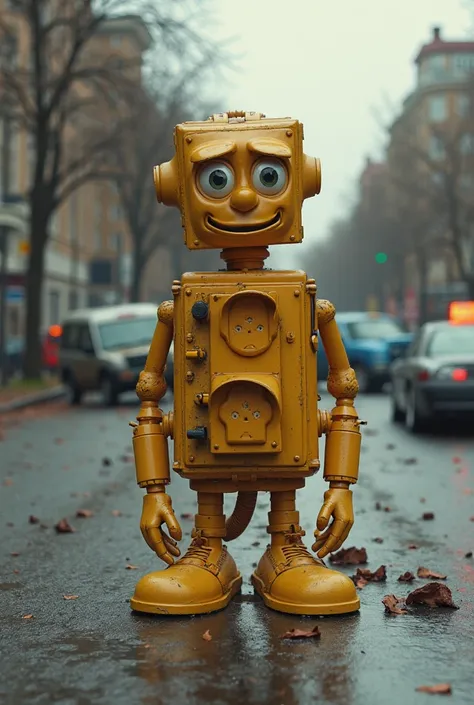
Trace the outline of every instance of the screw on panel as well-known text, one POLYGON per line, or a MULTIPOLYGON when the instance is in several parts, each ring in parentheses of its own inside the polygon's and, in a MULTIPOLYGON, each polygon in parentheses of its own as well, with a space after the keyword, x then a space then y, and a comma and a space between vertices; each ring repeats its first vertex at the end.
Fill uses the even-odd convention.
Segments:
POLYGON ((187 136, 186 139, 186 141, 188 144, 192 142, 192 138, 191 136, 187 136))
POLYGON ((185 290, 186 296, 191 296, 192 293, 190 289, 187 289, 185 290))
POLYGON ((295 235, 290 235, 290 238, 288 238, 292 241, 296 240, 295 239, 295 235))
POLYGON ((200 244, 200 241, 196 239, 193 242, 194 245, 197 246, 200 244))
POLYGON ((186 373, 186 379, 188 382, 192 382, 194 379, 194 374, 193 372, 188 370, 186 373))
POLYGON ((271 444, 272 447, 275 448, 276 448, 278 444, 277 443, 276 441, 273 441, 271 444))
POLYGON ((213 298, 214 301, 218 301, 218 295, 214 295, 213 298))
POLYGON ((295 455, 294 457, 294 461, 297 462, 300 460, 300 456, 299 455, 295 455))
POLYGON ((190 457, 189 455, 189 460, 190 462, 194 462, 195 458, 195 456, 191 455, 190 457))
POLYGON ((192 343, 194 341, 194 337, 192 333, 188 333, 186 336, 186 338, 187 342, 192 343))
POLYGON ((295 291, 294 289, 294 295, 295 297, 299 297, 300 296, 300 292, 297 288, 295 291))
POLYGON ((289 344, 293 343, 295 340, 295 336, 294 332, 288 332, 286 336, 286 339, 289 344))
POLYGON ((219 449, 219 445, 218 444, 214 444, 214 446, 213 446, 215 450, 218 450, 219 449))
POLYGON ((287 136, 290 137, 291 137, 293 133, 292 132, 291 130, 287 130, 286 133, 287 136))

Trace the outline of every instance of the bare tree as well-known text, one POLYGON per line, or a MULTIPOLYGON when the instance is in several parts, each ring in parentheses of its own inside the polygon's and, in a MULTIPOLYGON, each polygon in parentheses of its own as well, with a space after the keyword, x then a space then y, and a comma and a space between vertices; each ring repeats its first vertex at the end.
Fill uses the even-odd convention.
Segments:
MULTIPOLYGON (((14 67, 3 61, 0 67, 0 101, 9 100, 14 102, 17 120, 33 137, 35 159, 31 186, 28 196, 31 229, 29 258, 26 287, 27 294, 26 349, 24 371, 26 378, 34 378, 40 375, 41 360, 39 335, 44 264, 52 217, 62 202, 83 184, 92 179, 109 177, 104 167, 107 161, 104 157, 117 142, 120 120, 116 109, 115 119, 111 119, 111 110, 104 107, 112 94, 119 94, 115 101, 115 109, 127 104, 120 94, 141 80, 141 60, 117 58, 113 53, 105 54, 101 43, 96 41, 108 23, 119 21, 123 14, 123 1, 116 0, 76 0, 72 3, 61 0, 10 0, 10 10, 0 11, 0 44, 15 36, 19 23, 25 24, 29 38, 29 57, 21 58, 14 67)), ((128 7, 140 21, 158 56, 149 66, 166 65, 172 73, 195 62, 203 43, 196 26, 196 16, 202 13, 205 4, 182 0, 133 0, 128 7)))

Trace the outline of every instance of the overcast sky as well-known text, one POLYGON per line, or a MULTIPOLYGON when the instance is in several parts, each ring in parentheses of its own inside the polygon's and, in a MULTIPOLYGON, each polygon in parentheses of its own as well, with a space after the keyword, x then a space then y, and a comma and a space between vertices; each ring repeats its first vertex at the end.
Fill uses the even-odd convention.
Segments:
POLYGON ((270 117, 291 116, 300 119, 305 127, 305 152, 322 159, 323 188, 321 195, 307 202, 304 208, 305 242, 300 246, 278 247, 278 260, 289 255, 301 256, 303 247, 326 235, 330 222, 346 212, 355 192, 354 184, 369 154, 376 158, 383 153, 382 133, 374 116, 374 110, 387 119, 413 87, 415 80, 414 58, 422 44, 431 40, 432 26, 441 26, 443 38, 460 39, 468 36, 471 22, 463 0, 282 0, 216 0, 217 28, 220 37, 237 37, 232 49, 242 55, 238 72, 230 75, 221 110, 238 109, 260 111, 270 117))

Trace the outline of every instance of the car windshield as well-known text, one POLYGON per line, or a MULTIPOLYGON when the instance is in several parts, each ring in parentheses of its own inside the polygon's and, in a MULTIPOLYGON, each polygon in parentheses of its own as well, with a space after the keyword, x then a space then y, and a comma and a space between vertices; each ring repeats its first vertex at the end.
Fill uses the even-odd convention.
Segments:
POLYGON ((368 319, 366 320, 348 323, 347 326, 351 338, 368 340, 371 339, 384 339, 404 334, 403 328, 395 321, 388 319, 368 319))
POLYGON ((108 350, 133 347, 150 344, 157 322, 156 316, 152 317, 141 317, 120 319, 98 325, 103 349, 108 350))
POLYGON ((427 353, 429 357, 435 357, 453 354, 469 354, 474 355, 474 326, 450 326, 434 332, 428 345, 427 353))

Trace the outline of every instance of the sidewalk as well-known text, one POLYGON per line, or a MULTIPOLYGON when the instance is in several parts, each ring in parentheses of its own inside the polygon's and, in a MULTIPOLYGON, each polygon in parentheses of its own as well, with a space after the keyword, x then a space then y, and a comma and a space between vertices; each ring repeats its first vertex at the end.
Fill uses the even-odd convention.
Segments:
POLYGON ((0 388, 0 414, 30 406, 54 400, 64 395, 64 388, 60 383, 58 379, 54 377, 49 377, 39 381, 34 381, 14 380, 4 388, 0 388))

